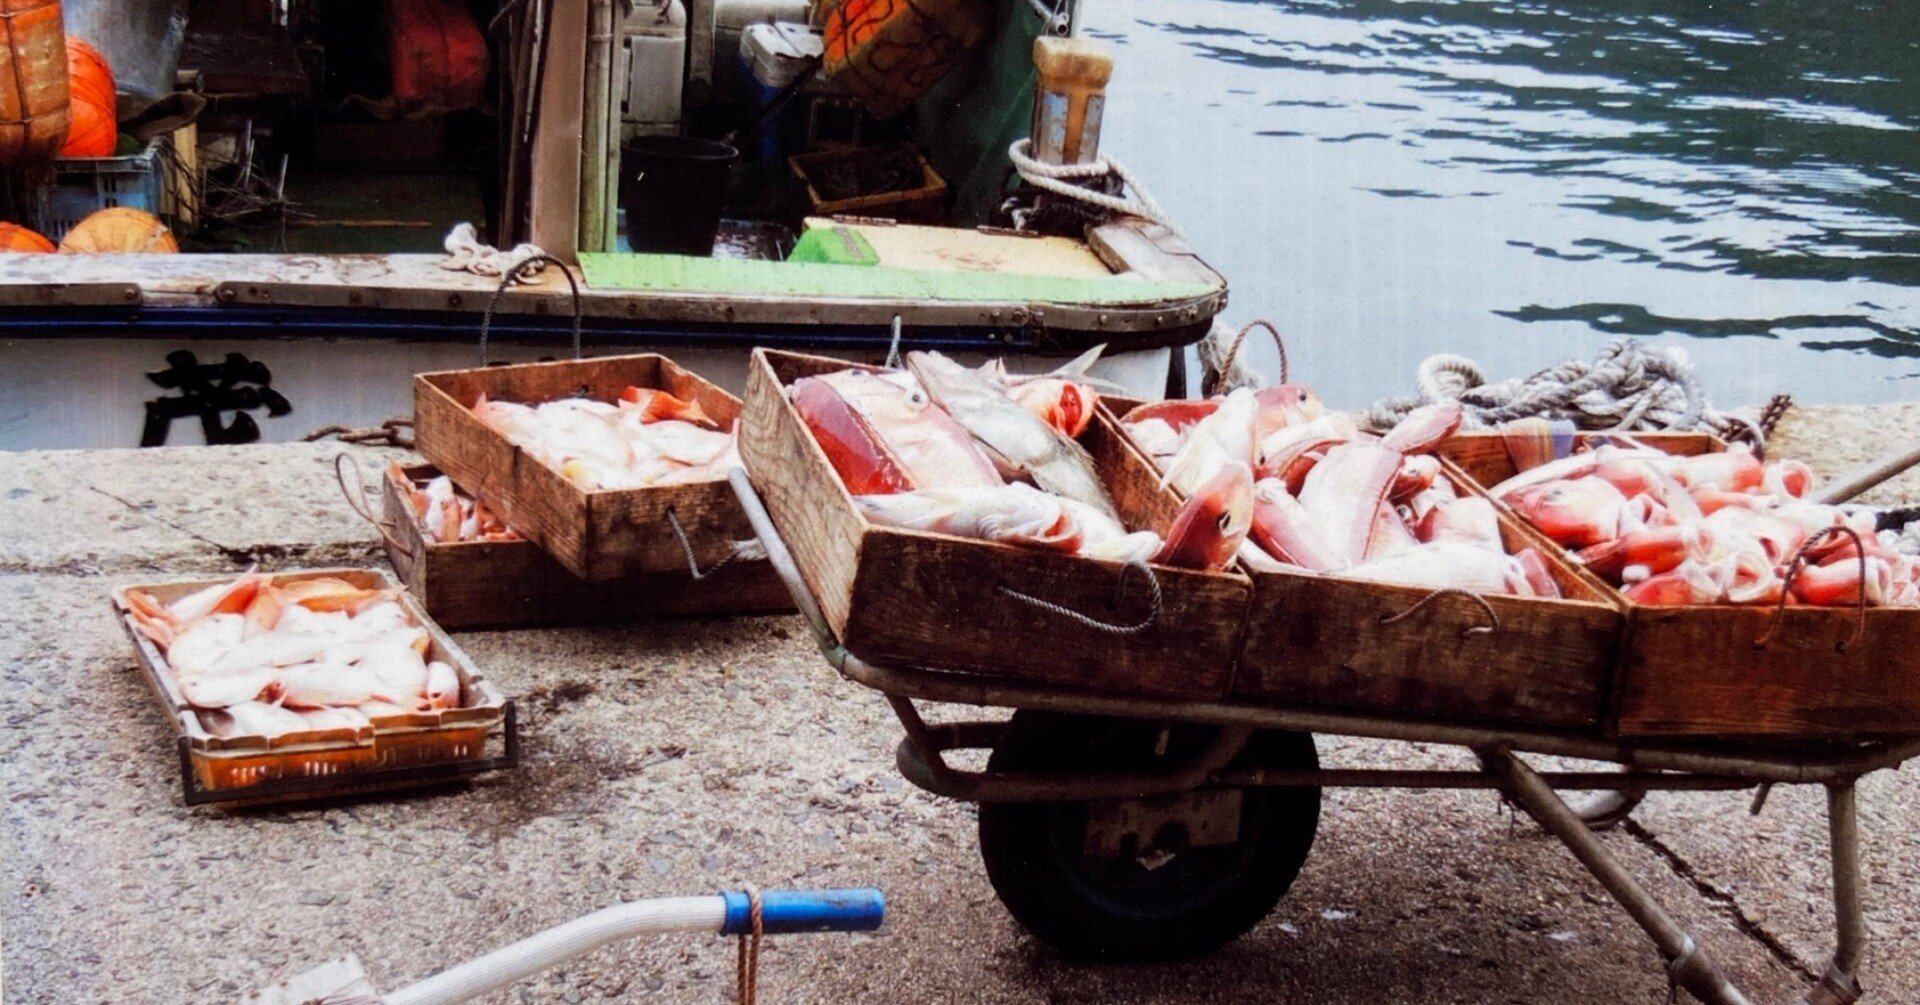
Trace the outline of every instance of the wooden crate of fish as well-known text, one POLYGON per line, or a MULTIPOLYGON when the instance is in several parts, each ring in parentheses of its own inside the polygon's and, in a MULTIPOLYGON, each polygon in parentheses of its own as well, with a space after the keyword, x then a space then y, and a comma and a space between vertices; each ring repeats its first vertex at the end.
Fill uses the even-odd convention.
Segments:
POLYGON ((701 569, 729 558, 752 533, 724 480, 734 455, 732 433, 741 403, 732 395, 659 355, 646 354, 416 374, 414 388, 417 450, 428 460, 482 500, 520 533, 541 546, 574 575, 598 582, 638 573, 686 570, 689 546, 701 569))
POLYGON ((1881 529, 1873 512, 1817 502, 1811 472, 1795 461, 1762 463, 1747 450, 1698 434, 1574 437, 1570 455, 1533 466, 1514 463, 1500 434, 1458 436, 1442 449, 1498 506, 1523 518, 1538 540, 1571 553, 1590 582, 1617 598, 1627 611, 1627 629, 1615 673, 1608 726, 1620 736, 1706 736, 1837 740, 1920 734, 1920 537, 1881 529))
POLYGON ((658 617, 777 613, 793 610, 791 598, 767 561, 740 559, 727 562, 696 580, 686 571, 632 574, 615 580, 592 582, 575 576, 534 543, 519 537, 430 465, 392 466, 385 473, 380 524, 390 562, 398 576, 438 625, 449 630, 560 626, 658 617))
POLYGON ((1226 564, 1212 520, 1157 487, 1153 474, 1092 411, 1092 400, 1069 382, 1021 384, 1051 398, 1052 405, 1016 404, 1003 382, 929 352, 908 354, 909 371, 883 371, 830 359, 756 349, 750 367, 741 443, 748 470, 826 619, 847 650, 870 662, 1012 677, 1096 691, 1213 698, 1226 694, 1250 588, 1244 576, 1204 570, 1226 564))
POLYGON ((335 569, 125 587, 112 594, 151 690, 175 722, 186 803, 280 801, 431 783, 513 765, 517 752, 513 707, 392 578, 373 570, 335 569))
POLYGON ((1619 608, 1562 559, 1543 550, 1513 517, 1500 515, 1431 454, 1459 420, 1456 413, 1427 411, 1382 438, 1361 432, 1347 416, 1324 413, 1311 392, 1294 384, 1203 400, 1143 404, 1117 399, 1104 401, 1135 448, 1180 491, 1192 490, 1228 468, 1251 469, 1257 479, 1247 540, 1240 553, 1255 587, 1235 683, 1237 694, 1289 703, 1461 721, 1588 729, 1598 726, 1621 627, 1619 608))

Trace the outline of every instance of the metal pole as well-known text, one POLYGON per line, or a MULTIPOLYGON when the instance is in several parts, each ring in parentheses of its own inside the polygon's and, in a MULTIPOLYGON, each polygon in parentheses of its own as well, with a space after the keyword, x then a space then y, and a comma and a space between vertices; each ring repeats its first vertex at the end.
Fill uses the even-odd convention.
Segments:
POLYGON ((1861 878, 1858 842, 1857 799, 1853 779, 1828 785, 1830 851, 1836 926, 1836 950, 1828 970, 1801 1001, 1801 1005, 1850 1005, 1861 997, 1862 990, 1855 977, 1867 944, 1861 893, 1861 878))
POLYGON ((1813 502, 1840 504, 1920 463, 1920 441, 1916 441, 1865 465, 1830 484, 1814 495, 1813 502))
POLYGON ((1531 769, 1504 748, 1475 748, 1485 768, 1503 781, 1506 794, 1547 830, 1560 840, 1654 941, 1668 962, 1673 981, 1708 1005, 1749 1005, 1748 1000, 1730 983, 1685 929, 1647 893, 1574 813, 1531 769))

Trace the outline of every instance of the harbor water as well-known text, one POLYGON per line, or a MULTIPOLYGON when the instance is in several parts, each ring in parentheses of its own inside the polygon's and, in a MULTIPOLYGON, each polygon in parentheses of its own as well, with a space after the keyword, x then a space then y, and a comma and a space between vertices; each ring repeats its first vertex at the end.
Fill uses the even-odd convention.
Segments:
POLYGON ((1115 44, 1119 57, 1102 146, 1147 180, 1196 248, 1234 284, 1229 320, 1270 317, 1286 332, 1294 374, 1342 406, 1410 390, 1418 362, 1441 349, 1468 355, 1493 376, 1511 376, 1594 350, 1624 334, 1686 349, 1718 404, 1754 403, 1783 390, 1808 403, 1920 400, 1920 11, 1910 4, 1759 1, 1705 4, 1635 0, 1561 0, 1541 3, 1350 0, 1103 0, 1087 4, 1083 31, 1115 44))

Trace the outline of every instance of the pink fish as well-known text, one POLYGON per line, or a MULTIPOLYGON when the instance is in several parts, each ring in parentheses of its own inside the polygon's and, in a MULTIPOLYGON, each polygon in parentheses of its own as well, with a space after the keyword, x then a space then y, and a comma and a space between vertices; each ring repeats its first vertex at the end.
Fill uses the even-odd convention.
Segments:
POLYGON ((912 376, 903 372, 884 375, 850 368, 820 377, 862 418, 917 488, 934 488, 999 485, 1004 481, 987 455, 945 409, 933 401, 912 376))
POLYGON ((1024 408, 1070 438, 1078 438, 1091 422, 1098 396, 1090 387, 1075 381, 1056 377, 1042 377, 1012 385, 1008 391, 1009 396, 1024 408))
POLYGON ((1256 545, 1278 560, 1319 572, 1333 571, 1347 564, 1321 537, 1312 517, 1282 483, 1274 479, 1264 479, 1256 483, 1250 537, 1256 545))
POLYGON ((1254 422, 1256 442, 1283 428, 1313 421, 1323 416, 1324 407, 1317 395, 1308 386, 1297 384, 1283 384, 1259 390, 1255 395, 1257 405, 1254 422))
POLYGON ((1401 454, 1374 441, 1353 441, 1334 446, 1308 474, 1297 497, 1335 555, 1348 564, 1364 560, 1372 540, 1374 524, 1400 466, 1401 454))
POLYGON ((831 385, 819 378, 809 377, 794 382, 789 393, 796 409, 850 493, 859 496, 910 491, 914 485, 874 431, 831 385))
POLYGON ((1154 559, 1158 563, 1178 567, 1214 571, 1225 568, 1248 536, 1254 504, 1254 483, 1249 466, 1237 462, 1229 465, 1192 495, 1177 515, 1168 533, 1164 546, 1154 559))
POLYGON ((1153 419, 1164 421, 1174 432, 1181 432, 1217 411, 1225 397, 1216 397, 1208 399, 1174 399, 1143 404, 1128 411, 1122 418, 1123 423, 1130 425, 1153 419))
POLYGON ((1620 533, 1622 516, 1627 504, 1626 498, 1608 482, 1592 478, 1577 478, 1527 487, 1501 497, 1516 511, 1560 544, 1575 548, 1591 547, 1611 540, 1620 533))
POLYGON ((1699 527, 1675 525, 1634 531, 1582 549, 1576 554, 1579 560, 1597 574, 1619 583, 1627 574, 1627 570, 1636 568, 1642 571, 1635 578, 1642 579, 1672 570, 1690 557, 1705 557, 1705 533, 1699 527))
POLYGON ((1717 603, 1723 595, 1722 584, 1698 561, 1685 561, 1670 571, 1647 578, 1626 588, 1623 593, 1628 600, 1638 604, 1666 606, 1717 603))
POLYGON ((1472 543, 1498 548, 1502 541, 1498 512, 1491 502, 1477 496, 1468 496, 1438 502, 1429 509, 1418 524, 1416 535, 1422 542, 1453 541, 1472 543))
POLYGON ((1464 412, 1459 402, 1447 401, 1423 406, 1410 413, 1382 437, 1382 444, 1388 448, 1406 454, 1426 453, 1432 450, 1458 430, 1464 418, 1464 412))

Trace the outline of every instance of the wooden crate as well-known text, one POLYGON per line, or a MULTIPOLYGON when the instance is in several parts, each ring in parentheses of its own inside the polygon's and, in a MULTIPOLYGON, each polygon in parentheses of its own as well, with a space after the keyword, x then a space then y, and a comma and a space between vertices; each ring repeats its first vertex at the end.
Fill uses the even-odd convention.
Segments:
POLYGON ((407 499, 407 482, 424 482, 441 474, 435 467, 422 465, 386 472, 382 505, 387 555, 398 577, 440 626, 449 630, 476 630, 518 627, 550 627, 657 617, 781 613, 793 610, 793 600, 766 560, 729 562, 696 582, 683 566, 678 572, 637 573, 615 580, 592 582, 575 576, 534 543, 526 540, 440 543, 424 538, 407 499))
MULTIPOLYGON (((121 587, 112 596, 150 689, 175 722, 184 796, 187 804, 281 801, 331 797, 348 793, 436 783, 514 764, 518 757, 514 704, 499 693, 413 598, 402 592, 398 600, 430 637, 427 659, 451 664, 461 680, 462 701, 456 708, 373 718, 369 726, 289 733, 270 738, 262 736, 217 737, 208 732, 180 694, 162 652, 135 626, 125 594, 140 589, 164 604, 227 579, 121 587), (502 753, 489 753, 496 733, 502 753)), ((399 585, 380 571, 360 569, 327 569, 274 574, 273 583, 287 583, 320 577, 337 577, 362 588, 392 588, 399 585)))
MULTIPOLYGON (((1466 598, 1430 590, 1305 572, 1249 571, 1254 591, 1236 677, 1236 694, 1302 705, 1474 723, 1523 725, 1588 730, 1598 726, 1623 624, 1617 604, 1590 585, 1554 549, 1542 549, 1566 600, 1486 595, 1487 609, 1466 598), (1498 620, 1493 632, 1474 631, 1489 626, 1488 609, 1498 620)), ((1517 519, 1504 515, 1501 528, 1510 548, 1535 543, 1517 519)), ((1101 403, 1110 418, 1137 402, 1114 398, 1101 403)), ((1129 439, 1129 447, 1146 463, 1152 463, 1129 439)))
POLYGON ((673 512, 690 541, 702 569, 731 555, 735 541, 750 539, 753 533, 722 475, 701 483, 615 491, 585 491, 481 422, 471 411, 479 397, 530 404, 577 396, 613 402, 626 386, 660 389, 696 403, 723 428, 732 429, 740 411, 739 399, 659 355, 646 354, 417 374, 414 383, 416 449, 575 575, 588 580, 610 580, 638 573, 686 570, 687 557, 665 517, 673 512))
MULTIPOLYGON (((1135 623, 1145 615, 1144 588, 1133 572, 1126 602, 1113 606, 1124 565, 990 542, 876 526, 866 521, 785 394, 793 380, 849 367, 845 361, 759 349, 751 360, 741 443, 749 474, 832 629, 849 651, 866 661, 1008 677, 1103 692, 1201 698, 1227 694, 1251 585, 1243 576, 1154 567, 1163 591, 1162 609, 1147 629, 1124 635, 1108 634, 1008 597, 1000 588, 1023 592, 1116 623, 1135 623)), ((1099 419, 1082 438, 1120 512, 1133 527, 1166 532, 1180 503, 1126 447, 1109 419, 1099 419)))
MULTIPOLYGON (((1857 614, 1853 608, 1767 607, 1726 605, 1650 606, 1634 605, 1605 582, 1582 569, 1582 574, 1626 610, 1626 631, 1614 671, 1606 729, 1619 737, 1706 737, 1833 741, 1920 734, 1920 610, 1871 608, 1858 642, 1841 647, 1855 631, 1857 614)), ((1497 434, 1463 434, 1448 442, 1441 452, 1472 481, 1490 488, 1515 473, 1497 434)), ((1706 434, 1649 434, 1634 438, 1670 453, 1692 455, 1726 448, 1725 444, 1706 434)), ((1560 555, 1566 552, 1529 525, 1527 533, 1560 555)), ((1505 514, 1512 510, 1495 500, 1505 514)))

